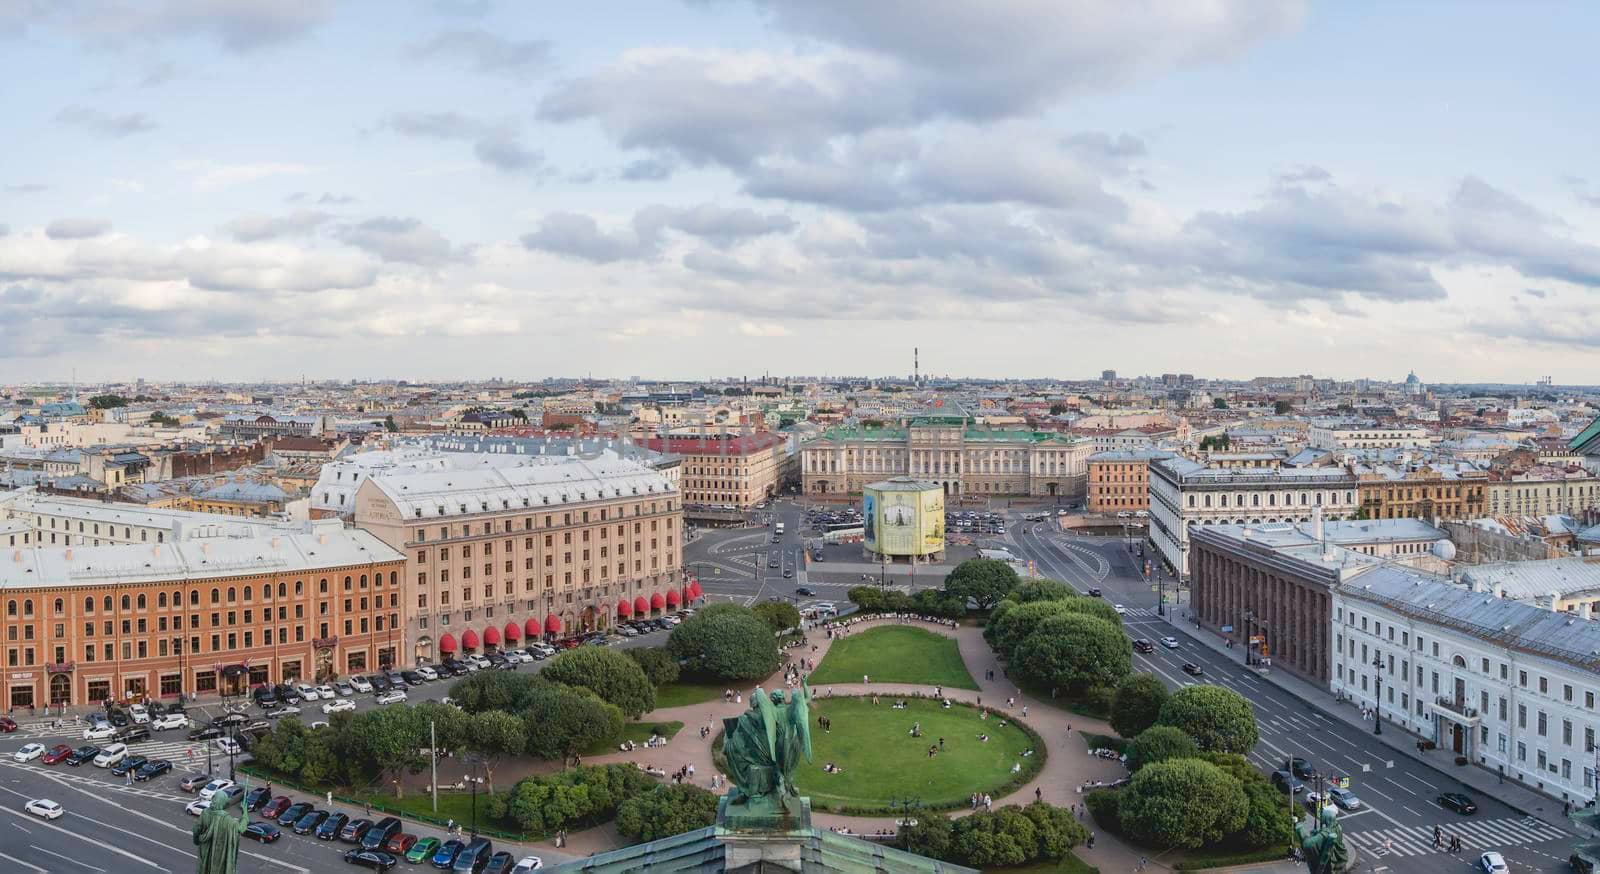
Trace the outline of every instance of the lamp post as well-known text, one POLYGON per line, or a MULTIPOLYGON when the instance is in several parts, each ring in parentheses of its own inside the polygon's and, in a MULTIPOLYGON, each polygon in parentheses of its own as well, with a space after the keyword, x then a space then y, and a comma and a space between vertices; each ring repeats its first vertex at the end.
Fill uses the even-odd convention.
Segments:
POLYGON ((1374 671, 1374 689, 1375 705, 1373 715, 1375 735, 1381 735, 1381 679, 1382 657, 1381 653, 1375 652, 1372 664, 1374 671))
POLYGON ((473 838, 477 837, 476 828, 476 799, 478 792, 478 786, 483 780, 477 776, 481 760, 475 754, 464 757, 472 767, 472 776, 468 778, 472 788, 470 833, 473 838))

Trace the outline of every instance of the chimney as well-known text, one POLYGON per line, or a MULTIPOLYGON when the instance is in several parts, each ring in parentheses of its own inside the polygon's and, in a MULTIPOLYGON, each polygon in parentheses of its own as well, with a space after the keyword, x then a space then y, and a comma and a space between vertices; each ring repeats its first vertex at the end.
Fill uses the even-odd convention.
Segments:
POLYGON ((160 558, 161 552, 161 545, 158 544, 153 547, 153 556, 156 558, 160 558))
POLYGON ((1319 505, 1313 508, 1312 517, 1312 537, 1319 543, 1323 542, 1325 537, 1324 518, 1321 505, 1319 505))
POLYGON ((1579 606, 1578 617, 1586 621, 1591 621, 1594 619, 1592 602, 1584 601, 1579 606))
POLYGON ((1550 601, 1550 609, 1554 612, 1561 612, 1559 605, 1560 597, 1560 593, 1556 591, 1552 591, 1549 593, 1550 601))
POLYGON ((71 548, 69 546, 64 552, 64 557, 66 561, 71 561, 73 556, 71 548))
POLYGON ((1496 583, 1493 588, 1493 594, 1496 599, 1504 599, 1504 583, 1496 583))

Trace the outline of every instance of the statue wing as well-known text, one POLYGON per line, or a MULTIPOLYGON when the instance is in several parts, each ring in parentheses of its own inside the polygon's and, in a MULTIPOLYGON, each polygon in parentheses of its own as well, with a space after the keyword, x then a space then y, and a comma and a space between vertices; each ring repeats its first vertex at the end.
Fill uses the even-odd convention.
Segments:
POLYGON ((766 745, 766 752, 770 761, 776 762, 778 758, 778 714, 770 698, 762 688, 758 687, 753 694, 753 703, 760 716, 762 726, 764 730, 766 745))
POLYGON ((809 724, 808 690, 803 686, 792 694, 790 707, 792 727, 799 745, 800 751, 808 762, 812 761, 813 755, 811 734, 809 724))

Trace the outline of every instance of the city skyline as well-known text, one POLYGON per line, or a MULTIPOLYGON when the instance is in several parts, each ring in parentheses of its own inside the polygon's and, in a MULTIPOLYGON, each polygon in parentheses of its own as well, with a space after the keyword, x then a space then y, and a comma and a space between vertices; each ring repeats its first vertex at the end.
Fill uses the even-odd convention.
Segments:
POLYGON ((985 376, 1184 371, 1242 379, 1261 374, 1420 375, 1427 382, 1582 383, 1600 361, 1600 322, 1586 306, 1600 282, 1600 179, 1586 147, 1600 132, 1577 86, 1596 10, 1560 3, 1535 20, 1491 6, 1393 9, 1221 2, 1158 18, 1094 3, 932 4, 596 4, 582 17, 538 18, 509 3, 443 1, 392 9, 374 3, 240 1, 218 5, 152 2, 108 10, 26 3, 0 10, 0 69, 33 86, 8 96, 9 160, 0 175, 0 370, 8 381, 212 378, 229 383, 285 371, 317 378, 455 378, 589 372, 699 380, 731 372, 904 374, 918 345, 924 373, 985 376))

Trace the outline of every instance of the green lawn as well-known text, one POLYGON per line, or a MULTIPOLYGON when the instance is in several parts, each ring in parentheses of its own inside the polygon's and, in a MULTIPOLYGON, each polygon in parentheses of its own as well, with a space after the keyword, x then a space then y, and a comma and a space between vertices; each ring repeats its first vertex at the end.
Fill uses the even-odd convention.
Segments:
POLYGON ((624 724, 622 732, 619 736, 595 745, 583 751, 583 756, 594 756, 618 752, 618 744, 631 739, 642 747, 651 735, 653 728, 659 726, 666 729, 665 735, 669 740, 683 728, 682 721, 671 721, 663 722, 646 719, 644 721, 624 724))
POLYGON ((869 675, 874 682, 916 684, 974 690, 978 688, 963 663, 955 640, 914 626, 889 625, 877 627, 833 642, 826 656, 807 680, 814 689, 831 683, 860 683, 863 675, 869 675))
POLYGON ((685 676, 678 681, 659 686, 656 690, 656 708, 661 709, 702 703, 718 699, 730 685, 726 682, 713 679, 702 679, 685 676))
POLYGON ((1000 716, 982 720, 974 707, 958 706, 945 710, 935 701, 911 698, 905 710, 893 709, 894 697, 884 695, 877 706, 868 698, 819 698, 812 705, 813 760, 796 771, 796 785, 802 795, 810 796, 816 809, 841 809, 851 812, 886 811, 896 799, 914 798, 930 809, 962 807, 973 792, 995 792, 1010 781, 1029 777, 1043 764, 1043 746, 1030 757, 1020 755, 1035 744, 1028 734, 1014 724, 1000 727, 1000 716), (931 758, 926 753, 943 736, 946 750, 931 758), (820 715, 832 718, 832 732, 823 731, 816 721, 820 715), (908 731, 920 720, 923 736, 913 739, 908 731), (842 771, 828 774, 823 767, 832 762, 842 771), (1013 774, 1012 764, 1022 764, 1023 772, 1013 774), (987 733, 989 741, 980 741, 978 735, 987 733))

